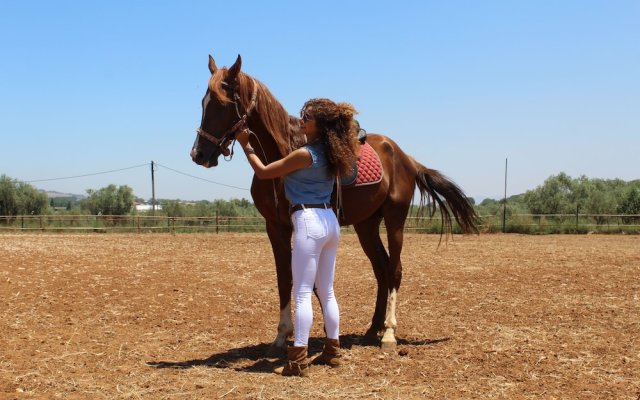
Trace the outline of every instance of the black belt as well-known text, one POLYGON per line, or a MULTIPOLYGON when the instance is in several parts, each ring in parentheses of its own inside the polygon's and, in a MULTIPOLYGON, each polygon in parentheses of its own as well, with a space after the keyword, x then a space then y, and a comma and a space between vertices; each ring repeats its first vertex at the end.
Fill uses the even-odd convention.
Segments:
POLYGON ((290 207, 290 213, 292 213, 296 211, 302 210, 306 208, 319 208, 330 209, 332 206, 328 203, 320 203, 316 204, 297 204, 290 207))

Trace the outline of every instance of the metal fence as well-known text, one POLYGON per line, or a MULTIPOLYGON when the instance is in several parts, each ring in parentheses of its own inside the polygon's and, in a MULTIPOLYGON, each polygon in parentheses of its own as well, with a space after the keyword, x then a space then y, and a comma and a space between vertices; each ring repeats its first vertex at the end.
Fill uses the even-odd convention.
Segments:
MULTIPOLYGON (((53 232, 115 232, 130 233, 163 232, 177 233, 186 232, 265 232, 265 220, 261 217, 237 217, 219 216, 197 217, 179 217, 132 215, 121 216, 101 215, 54 215, 43 215, 0 216, 0 232, 30 231, 53 232)), ((609 233, 640 233, 640 215, 550 214, 543 215, 533 214, 511 214, 503 221, 503 215, 489 215, 481 216, 481 232, 551 233, 586 233, 590 232, 609 233)), ((408 217, 404 228, 407 232, 430 233, 440 233, 442 222, 440 218, 408 217)), ((453 228, 454 233, 461 231, 455 222, 453 228)), ((342 228, 346 231, 352 231, 352 228, 342 228)))
POLYGON ((508 215, 503 223, 503 215, 483 216, 483 225, 486 230, 494 232, 500 231, 510 233, 583 233, 640 233, 640 215, 612 214, 518 214, 508 215))
POLYGON ((55 231, 98 232, 146 233, 151 232, 196 232, 200 231, 215 232, 252 232, 265 230, 265 220, 261 217, 231 217, 221 216, 199 217, 136 216, 88 215, 45 215, 37 216, 21 215, 19 216, 0 216, 0 231, 44 231, 51 232, 55 231))

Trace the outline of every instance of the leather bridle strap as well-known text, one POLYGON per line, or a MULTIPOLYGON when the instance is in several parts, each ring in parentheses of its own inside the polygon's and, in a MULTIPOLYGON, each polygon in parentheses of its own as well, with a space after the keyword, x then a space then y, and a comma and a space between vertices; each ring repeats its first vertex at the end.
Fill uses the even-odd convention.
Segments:
MULTIPOLYGON (((251 78, 253 85, 252 97, 244 115, 240 116, 239 108, 240 98, 237 91, 237 86, 233 86, 233 97, 237 115, 239 119, 236 123, 219 138, 207 132, 201 128, 196 130, 198 135, 212 142, 215 146, 222 147, 228 142, 234 140, 237 133, 238 132, 244 129, 248 129, 247 123, 247 119, 255 108, 257 104, 257 96, 258 86, 255 79, 251 78)), ((278 199, 275 179, 272 181, 275 206, 276 210, 278 209, 278 199)), ((266 154, 259 139, 255 134, 249 130, 249 133, 254 135, 261 147, 265 162, 267 161, 266 154)), ((233 147, 231 148, 231 157, 233 157, 233 147)))
POLYGON ((197 129, 197 133, 217 146, 221 146, 224 142, 231 138, 234 138, 236 133, 241 130, 242 126, 246 124, 246 119, 248 114, 243 115, 236 123, 219 138, 205 131, 201 128, 197 129))
POLYGON ((238 105, 240 99, 236 91, 234 91, 234 101, 239 120, 219 138, 211 134, 200 128, 196 130, 198 135, 210 141, 215 145, 220 147, 224 145, 224 143, 235 138, 235 135, 244 128, 246 128, 247 119, 248 117, 255 107, 257 103, 257 92, 258 86, 255 80, 252 77, 253 87, 253 91, 250 103, 249 104, 244 115, 240 116, 238 105))

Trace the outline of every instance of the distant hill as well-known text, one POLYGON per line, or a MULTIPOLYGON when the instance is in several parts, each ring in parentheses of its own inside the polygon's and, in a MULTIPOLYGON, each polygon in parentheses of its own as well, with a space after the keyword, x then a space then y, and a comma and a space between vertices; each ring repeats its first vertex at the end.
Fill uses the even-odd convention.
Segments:
POLYGON ((60 198, 71 199, 77 200, 75 201, 81 200, 86 198, 86 195, 73 194, 57 192, 58 191, 52 191, 38 190, 41 192, 45 193, 48 197, 50 199, 56 199, 60 198))

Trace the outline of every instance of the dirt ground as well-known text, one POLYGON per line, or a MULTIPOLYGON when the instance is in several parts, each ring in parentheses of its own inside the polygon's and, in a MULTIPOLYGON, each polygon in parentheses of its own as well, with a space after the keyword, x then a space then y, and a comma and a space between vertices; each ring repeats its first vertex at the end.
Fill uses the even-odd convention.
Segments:
MULTIPOLYGON (((265 234, 82 234, 0 234, 0 399, 157 399, 330 398, 545 399, 640 399, 640 236, 570 235, 531 236, 511 235, 456 236, 438 248, 439 236, 407 234, 403 253, 404 277, 398 297, 398 351, 389 355, 362 339, 373 312, 376 279, 353 234, 343 234, 338 257, 336 292, 341 309, 341 328, 345 365, 337 369, 319 366, 312 368, 310 378, 283 378, 270 372, 283 361, 265 354, 275 336, 278 313, 275 273, 269 244, 265 234)), ((321 350, 322 324, 317 306, 310 352, 321 350)))

